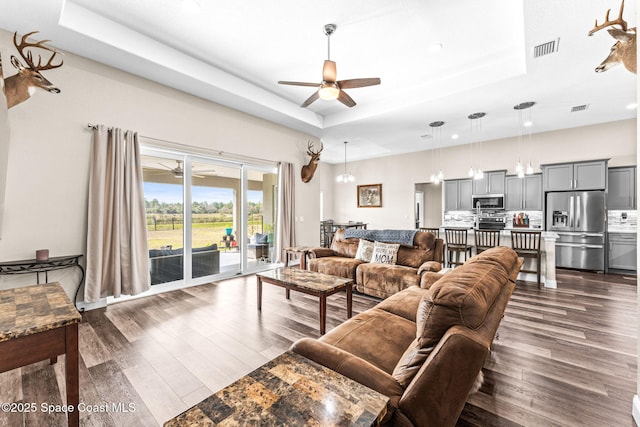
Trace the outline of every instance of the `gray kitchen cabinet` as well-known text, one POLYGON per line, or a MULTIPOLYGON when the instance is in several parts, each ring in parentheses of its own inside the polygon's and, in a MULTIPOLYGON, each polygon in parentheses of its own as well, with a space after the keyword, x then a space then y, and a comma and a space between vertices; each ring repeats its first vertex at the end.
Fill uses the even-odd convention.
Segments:
POLYGON ((636 166, 618 167, 608 169, 608 183, 607 208, 611 210, 635 210, 637 205, 636 194, 636 166))
POLYGON ((544 185, 544 191, 561 191, 584 190, 602 190, 606 189, 607 177, 607 160, 598 160, 594 161, 569 163, 546 165, 542 165, 544 185))
POLYGON ((485 172, 483 179, 473 180, 473 195, 498 194, 505 194, 505 181, 506 171, 493 171, 491 172, 485 172))
POLYGON ((445 194, 445 211, 466 210, 471 210, 472 198, 472 179, 461 179, 459 180, 445 180, 444 184, 445 194))
POLYGON ((610 269, 633 270, 637 270, 637 238, 635 233, 609 233, 609 258, 608 265, 610 269))
POLYGON ((506 176, 505 181, 505 210, 537 210, 542 211, 542 174, 535 174, 533 175, 527 175, 522 178, 515 176, 506 176))

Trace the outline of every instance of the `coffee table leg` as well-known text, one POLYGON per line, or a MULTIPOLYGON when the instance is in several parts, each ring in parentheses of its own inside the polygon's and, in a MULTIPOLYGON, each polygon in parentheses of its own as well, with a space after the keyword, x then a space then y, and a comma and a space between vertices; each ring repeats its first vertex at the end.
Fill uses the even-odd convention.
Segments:
POLYGON ((290 299, 290 289, 288 288, 286 288, 286 299, 290 299))
POLYGON ((347 314, 348 318, 352 318, 352 289, 353 285, 351 284, 346 287, 347 308, 347 314))
POLYGON ((323 335, 325 334, 326 326, 326 294, 325 296, 324 294, 320 296, 320 306, 319 310, 320 318, 320 334, 323 335))
POLYGON ((257 309, 260 310, 261 310, 262 290, 262 281, 260 277, 258 275, 257 280, 257 309))

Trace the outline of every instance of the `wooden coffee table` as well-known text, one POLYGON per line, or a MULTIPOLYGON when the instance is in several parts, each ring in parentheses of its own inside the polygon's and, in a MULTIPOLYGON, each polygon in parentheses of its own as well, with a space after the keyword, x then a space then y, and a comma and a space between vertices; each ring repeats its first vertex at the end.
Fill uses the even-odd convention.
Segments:
POLYGON ((320 303, 319 311, 320 315, 320 334, 324 336, 326 328, 326 300, 327 296, 346 290, 347 304, 347 315, 349 319, 352 315, 352 292, 353 280, 295 268, 285 267, 255 274, 257 277, 257 308, 261 311, 262 299, 262 282, 269 283, 286 289, 286 298, 289 299, 291 290, 319 297, 320 303))

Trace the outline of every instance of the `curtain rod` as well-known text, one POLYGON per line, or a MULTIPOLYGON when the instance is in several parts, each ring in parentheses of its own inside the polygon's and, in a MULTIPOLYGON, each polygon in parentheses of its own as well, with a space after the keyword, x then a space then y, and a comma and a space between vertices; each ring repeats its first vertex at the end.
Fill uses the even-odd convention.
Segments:
MULTIPOLYGON (((204 154, 214 153, 220 156, 223 156, 231 160, 249 160, 257 163, 273 165, 271 164, 280 165, 281 161, 271 161, 260 158, 230 153, 225 152, 221 150, 213 150, 205 148, 192 146, 186 144, 153 137, 142 135, 138 135, 142 138, 155 141, 166 144, 182 147, 191 151, 196 150, 202 150, 208 152, 204 154)), ((97 124, 87 123, 87 128, 96 129, 98 125, 97 124)), ((107 130, 112 130, 114 127, 108 127, 107 130)))

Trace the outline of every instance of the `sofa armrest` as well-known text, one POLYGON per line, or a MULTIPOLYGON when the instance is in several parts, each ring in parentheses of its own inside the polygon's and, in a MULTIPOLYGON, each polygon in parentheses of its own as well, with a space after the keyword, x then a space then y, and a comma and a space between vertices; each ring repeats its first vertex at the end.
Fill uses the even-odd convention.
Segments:
POLYGON ((404 391, 402 387, 392 376, 367 361, 338 348, 324 342, 309 338, 302 338, 296 342, 291 346, 291 350, 353 380, 389 397, 392 408, 396 408, 400 398, 404 391))
POLYGON ((454 326, 447 332, 409 385, 400 401, 397 414, 403 421, 410 420, 406 425, 425 426, 455 426, 469 394, 472 389, 488 355, 489 349, 475 338, 472 332, 460 326, 454 326))
POLYGON ((424 289, 428 289, 437 281, 443 277, 443 274, 441 274, 436 272, 428 271, 427 271, 422 274, 420 282, 420 287, 424 289))
POLYGON ((318 258, 325 257, 334 256, 336 255, 334 251, 332 249, 328 248, 316 247, 318 248, 312 248, 308 250, 309 259, 310 258, 318 258))
POLYGON ((441 270, 442 266, 440 262, 436 261, 425 261, 418 269, 416 274, 420 275, 424 272, 430 271, 431 272, 437 272, 441 270))

